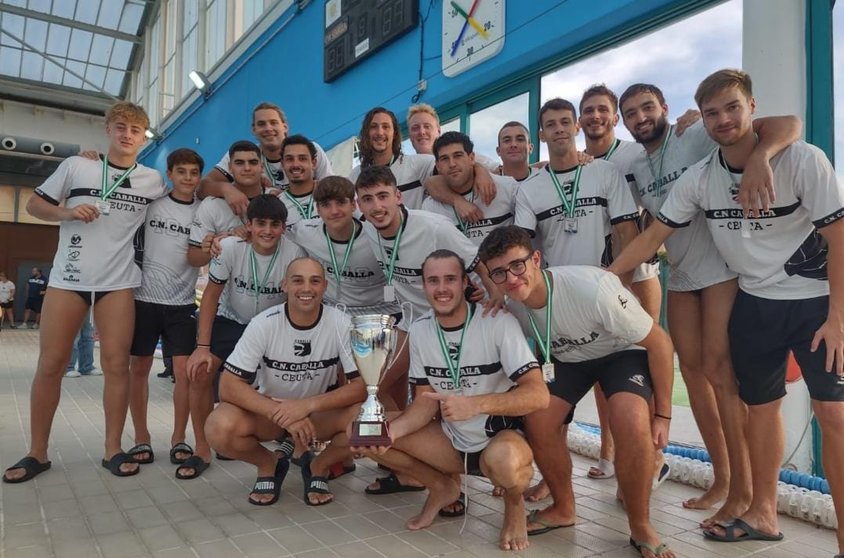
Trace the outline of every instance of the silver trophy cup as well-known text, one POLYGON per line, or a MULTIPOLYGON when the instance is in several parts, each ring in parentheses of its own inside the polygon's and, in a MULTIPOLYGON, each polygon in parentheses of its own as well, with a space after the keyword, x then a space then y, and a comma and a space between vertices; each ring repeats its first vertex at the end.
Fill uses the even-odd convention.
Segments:
POLYGON ((384 408, 377 398, 378 385, 390 361, 390 357, 396 348, 397 332, 394 326, 396 320, 390 315, 371 314, 352 317, 351 340, 352 355, 365 384, 368 395, 361 408, 358 418, 354 422, 349 444, 354 447, 379 446, 389 446, 391 441, 387 429, 384 408))

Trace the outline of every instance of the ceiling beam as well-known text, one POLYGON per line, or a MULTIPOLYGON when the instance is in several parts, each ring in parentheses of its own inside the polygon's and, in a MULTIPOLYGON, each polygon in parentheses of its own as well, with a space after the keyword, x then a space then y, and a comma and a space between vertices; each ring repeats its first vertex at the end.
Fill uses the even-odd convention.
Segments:
POLYGON ((0 3, 0 12, 26 17, 90 32, 137 44, 141 44, 143 41, 142 37, 74 20, 49 14, 39 12, 4 3, 0 3))
POLYGON ((79 89, 51 84, 48 88, 39 82, 20 78, 0 77, 0 100, 6 99, 33 105, 40 105, 102 116, 114 100, 95 92, 83 92, 79 89))

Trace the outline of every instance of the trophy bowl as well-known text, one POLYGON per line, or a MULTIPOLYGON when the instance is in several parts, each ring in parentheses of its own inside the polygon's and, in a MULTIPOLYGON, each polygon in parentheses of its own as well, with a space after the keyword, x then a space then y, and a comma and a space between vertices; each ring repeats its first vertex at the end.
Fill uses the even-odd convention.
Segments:
POLYGON ((350 342, 353 356, 359 372, 366 386, 367 398, 361 407, 358 418, 354 421, 349 445, 353 447, 369 447, 388 446, 392 443, 387 430, 386 419, 383 406, 377 398, 378 385, 387 369, 390 358, 396 347, 397 333, 393 316, 384 314, 370 314, 351 317, 350 342))

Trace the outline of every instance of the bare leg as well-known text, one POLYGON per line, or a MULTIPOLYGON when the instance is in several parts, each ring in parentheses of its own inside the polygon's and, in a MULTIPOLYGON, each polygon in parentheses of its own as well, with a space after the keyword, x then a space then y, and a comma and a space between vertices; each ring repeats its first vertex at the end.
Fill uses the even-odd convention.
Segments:
MULTIPOLYGON (((211 369, 204 374, 200 374, 193 380, 188 382, 189 411, 195 438, 194 454, 207 463, 211 462, 211 446, 207 437, 208 431, 206 423, 214 408, 213 395, 213 381, 214 373, 221 364, 220 360, 212 355, 212 362, 211 369)), ((229 453, 224 449, 215 445, 215 449, 226 456, 256 464, 256 463, 229 453)), ((193 469, 181 467, 182 475, 189 476, 194 473, 193 469)), ((270 476, 275 467, 275 461, 272 461, 270 472, 264 475, 259 472, 259 476, 270 476)), ((174 360, 174 375, 176 372, 176 366, 174 360)), ((263 454, 256 458, 261 461, 263 454)), ((266 451, 272 456, 272 452, 266 451)))
MULTIPOLYGON (((135 444, 151 443, 151 436, 148 429, 147 417, 149 388, 148 379, 154 357, 150 356, 131 356, 130 363, 129 407, 133 424, 135 444)), ((149 457, 149 453, 141 453, 137 457, 142 460, 149 457)))
POLYGON ((662 302, 662 293, 658 277, 653 277, 642 281, 636 282, 631 285, 631 290, 647 313, 658 323, 660 315, 662 302))
MULTIPOLYGON (((614 460, 614 445, 611 433, 609 428, 607 400, 599 385, 596 384, 593 389, 599 421, 601 431, 600 436, 601 443, 600 452, 600 459, 612 463, 614 460)), ((595 478, 603 478, 607 472, 596 466, 591 466, 588 472, 589 476, 595 478)))
POLYGON ((481 454, 480 465, 481 471, 489 478, 492 483, 503 488, 505 506, 503 523, 498 546, 503 550, 523 550, 529 547, 524 501, 522 495, 532 476, 532 453, 528 444, 519 434, 513 431, 504 431, 497 434, 481 454))
POLYGON ((820 423, 823 437, 823 463, 835 507, 838 524, 837 534, 838 548, 838 553, 844 553, 844 402, 824 402, 813 400, 812 404, 814 412, 820 423))
MULTIPOLYGON (((104 377, 103 403, 105 418, 105 458, 109 459, 116 454, 121 452, 122 435, 129 404, 129 355, 134 328, 134 301, 132 288, 112 292, 100 299, 94 306, 94 318, 100 333, 100 356, 104 377)), ((139 465, 127 463, 121 466, 122 471, 132 471, 139 465)))
POLYGON ((727 496, 729 481, 729 465, 723 431, 713 388, 703 373, 702 320, 701 301, 699 295, 693 293, 668 291, 668 318, 670 334, 679 358, 681 374, 686 385, 692 411, 705 446, 711 458, 715 477, 712 486, 702 496, 685 501, 684 507, 696 509, 708 509, 727 496))
MULTIPOLYGON (((62 379, 70 357, 73 342, 82 322, 83 317, 88 307, 80 296, 73 292, 54 288, 48 288, 44 304, 44 313, 48 316, 40 340, 39 358, 30 393, 30 413, 31 445, 28 455, 46 463, 49 436, 53 420, 60 398, 62 379)), ((24 468, 11 469, 6 477, 12 480, 23 477, 25 473, 24 468)))
POLYGON ((186 429, 189 416, 189 388, 187 374, 187 362, 188 356, 181 355, 172 357, 175 382, 173 390, 174 418, 174 427, 171 439, 171 446, 186 440, 186 429))
MULTIPOLYGON (((544 522, 560 525, 569 525, 574 523, 576 519, 574 494, 571 481, 572 469, 572 462, 567 446, 566 436, 567 428, 563 428, 563 421, 571 409, 570 404, 555 396, 551 396, 549 407, 530 414, 525 417, 526 434, 537 464, 549 488, 553 498, 553 503, 538 514, 544 522)), ((528 531, 540 528, 539 524, 528 524, 528 531)))

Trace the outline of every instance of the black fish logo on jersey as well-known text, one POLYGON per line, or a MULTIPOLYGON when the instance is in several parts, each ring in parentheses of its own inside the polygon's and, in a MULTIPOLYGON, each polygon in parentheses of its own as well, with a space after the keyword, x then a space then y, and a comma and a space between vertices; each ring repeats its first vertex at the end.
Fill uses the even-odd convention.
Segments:
POLYGON ((626 309, 628 301, 629 300, 625 298, 624 299, 620 293, 618 296, 618 300, 620 304, 623 309, 626 309))
POLYGON ((294 356, 302 357, 307 356, 311 354, 311 345, 310 341, 298 340, 294 342, 293 348, 294 356))
POLYGON ((80 235, 76 234, 75 234, 71 237, 70 241, 72 245, 78 245, 81 241, 82 240, 80 235))
POLYGON ((729 192, 731 197, 734 202, 738 202, 739 189, 739 185, 735 183, 731 183, 731 185, 729 189, 729 192))
MULTIPOLYGON (((394 247, 392 246, 384 246, 384 250, 388 261, 392 258, 392 255, 394 247)), ((396 255, 395 261, 399 261, 400 260, 400 256, 401 255, 397 254, 396 255)))
POLYGON ((448 348, 449 357, 453 363, 457 363, 459 356, 459 344, 449 343, 448 348))

